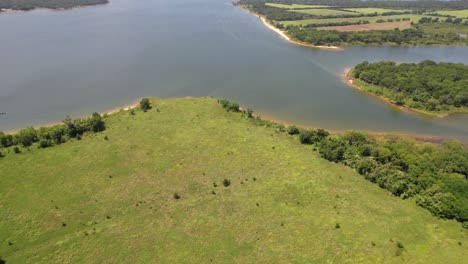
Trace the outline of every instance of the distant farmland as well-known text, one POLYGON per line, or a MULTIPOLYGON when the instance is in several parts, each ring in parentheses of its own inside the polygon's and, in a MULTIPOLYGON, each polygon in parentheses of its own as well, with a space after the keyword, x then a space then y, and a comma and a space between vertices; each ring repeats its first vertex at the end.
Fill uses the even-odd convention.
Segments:
POLYGON ((396 28, 400 29, 401 30, 411 28, 411 22, 409 21, 400 21, 398 22, 377 23, 367 24, 354 25, 340 26, 320 27, 319 29, 324 30, 334 30, 342 32, 360 31, 377 30, 392 30, 396 28))

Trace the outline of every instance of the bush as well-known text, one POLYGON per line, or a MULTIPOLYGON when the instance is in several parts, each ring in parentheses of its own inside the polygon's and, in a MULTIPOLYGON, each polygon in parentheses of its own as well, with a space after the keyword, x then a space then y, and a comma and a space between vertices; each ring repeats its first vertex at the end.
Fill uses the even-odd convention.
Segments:
POLYGON ((49 140, 43 139, 42 138, 39 142, 39 148, 46 148, 52 146, 52 144, 49 140))
POLYGON ((28 128, 21 130, 15 135, 15 141, 19 144, 23 145, 24 147, 28 147, 32 145, 32 144, 38 140, 36 132, 33 127, 28 127, 28 128))
POLYGON ((173 198, 177 200, 181 198, 181 197, 178 193, 174 193, 173 197, 175 197, 173 198))
POLYGON ((346 148, 346 143, 343 139, 339 138, 328 138, 330 139, 323 140, 320 147, 319 152, 323 158, 327 159, 327 160, 335 162, 339 162, 344 160, 344 155, 346 148))
POLYGON ((223 185, 226 187, 230 186, 231 182, 229 179, 224 179, 223 181, 223 185))
POLYGON ((142 98, 140 102, 140 107, 143 112, 146 112, 152 108, 151 103, 149 98, 142 98))
POLYGON ((287 131, 289 135, 296 135, 300 133, 299 128, 293 125, 291 126, 289 126, 287 131))
POLYGON ((312 131, 308 130, 302 130, 299 135, 300 142, 303 144, 309 144, 313 143, 312 137, 313 139, 314 133, 312 131))
POLYGON ((240 112, 240 105, 237 103, 222 99, 223 100, 218 100, 218 101, 225 110, 229 112, 240 112))

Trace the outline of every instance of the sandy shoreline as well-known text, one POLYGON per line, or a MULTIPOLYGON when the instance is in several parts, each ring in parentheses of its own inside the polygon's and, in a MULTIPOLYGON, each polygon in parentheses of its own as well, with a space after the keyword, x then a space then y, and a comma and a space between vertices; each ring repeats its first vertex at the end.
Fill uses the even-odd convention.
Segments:
POLYGON ((314 45, 307 43, 294 40, 293 40, 283 31, 270 24, 264 17, 256 14, 255 15, 259 17, 263 24, 268 28, 276 33, 284 39, 290 43, 299 46, 311 48, 316 48, 326 50, 340 51, 344 50, 343 48, 335 46, 326 46, 314 45))
POLYGON ((326 50, 341 51, 345 50, 341 47, 333 46, 327 46, 315 45, 295 40, 294 40, 288 36, 285 32, 279 29, 268 22, 266 18, 259 14, 253 12, 247 8, 241 5, 235 5, 245 10, 250 14, 258 17, 265 26, 269 29, 276 33, 282 38, 289 42, 290 43, 295 45, 304 47, 321 49, 326 50))

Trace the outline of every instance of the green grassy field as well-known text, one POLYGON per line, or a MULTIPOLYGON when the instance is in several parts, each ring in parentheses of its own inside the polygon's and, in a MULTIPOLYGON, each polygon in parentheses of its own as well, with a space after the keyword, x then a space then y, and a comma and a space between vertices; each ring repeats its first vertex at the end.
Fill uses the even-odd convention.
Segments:
POLYGON ((455 16, 459 18, 468 18, 468 9, 463 9, 465 10, 441 10, 433 12, 430 13, 435 13, 443 15, 448 15, 455 16))
POLYGON ((455 33, 468 34, 468 27, 460 24, 442 23, 432 23, 428 24, 419 24, 418 26, 422 29, 427 32, 443 34, 450 33, 455 33))
POLYGON ((280 21, 281 24, 288 25, 296 25, 319 24, 336 23, 341 22, 356 22, 360 20, 366 20, 370 22, 370 23, 374 23, 378 20, 381 19, 385 20, 390 19, 397 19, 410 18, 412 22, 417 22, 417 21, 424 16, 421 15, 408 14, 404 15, 385 16, 367 17, 363 17, 341 18, 319 19, 293 20, 295 21, 280 21))
POLYGON ((323 5, 309 5, 295 4, 289 5, 285 4, 269 3, 265 3, 266 6, 276 7, 278 8, 289 9, 293 9, 314 8, 326 8, 331 6, 323 5))
POLYGON ((359 16, 360 14, 345 11, 329 9, 305 9, 303 10, 291 10, 291 12, 303 13, 308 14, 322 16, 330 16, 349 15, 354 15, 359 16))
POLYGON ((410 10, 394 9, 376 8, 348 8, 344 10, 347 10, 363 14, 371 14, 375 13, 380 14, 386 12, 403 12, 408 11, 410 10))
POLYGON ((212 98, 180 99, 151 99, 156 106, 145 114, 138 110, 134 116, 125 111, 105 117, 106 131, 85 136, 79 141, 72 141, 46 149, 33 148, 20 154, 10 153, 0 160, 1 181, 0 190, 0 257, 8 263, 383 263, 465 263, 468 250, 468 231, 457 222, 439 220, 410 200, 403 200, 367 181, 350 168, 324 160, 309 146, 302 145, 294 138, 273 128, 256 126, 241 114, 227 112, 212 98), (232 184, 225 188, 221 182, 228 178, 232 184), (181 199, 173 198, 176 191, 181 199))

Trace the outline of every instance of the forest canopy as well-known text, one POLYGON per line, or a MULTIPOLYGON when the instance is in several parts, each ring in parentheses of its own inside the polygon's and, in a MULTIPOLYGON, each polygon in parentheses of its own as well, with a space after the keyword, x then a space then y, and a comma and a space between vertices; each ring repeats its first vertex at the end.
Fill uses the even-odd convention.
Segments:
POLYGON ((419 63, 403 63, 399 64, 389 61, 370 63, 365 61, 357 65, 352 73, 353 77, 362 81, 376 86, 374 93, 396 101, 397 104, 408 104, 408 106, 429 111, 440 111, 449 110, 455 108, 468 108, 468 66, 460 63, 437 63, 433 61, 427 60, 419 63))

